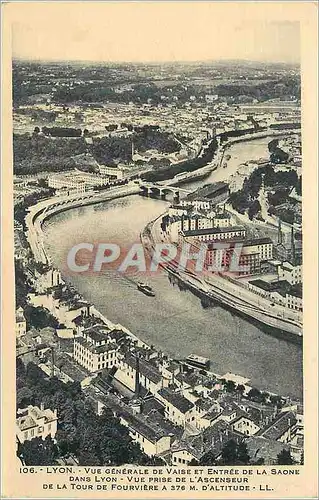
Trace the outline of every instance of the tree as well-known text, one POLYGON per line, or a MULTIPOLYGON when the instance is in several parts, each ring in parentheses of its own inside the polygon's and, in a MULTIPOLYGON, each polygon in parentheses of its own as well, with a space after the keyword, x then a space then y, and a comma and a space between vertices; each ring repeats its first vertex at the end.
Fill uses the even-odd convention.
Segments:
POLYGON ((265 461, 263 457, 260 458, 252 463, 252 465, 264 465, 265 461))
POLYGON ((245 386, 241 384, 238 384, 236 387, 236 391, 242 396, 244 394, 245 390, 245 386))
POLYGON ((198 466, 199 464, 199 463, 196 459, 192 459, 189 463, 188 465, 191 466, 198 466))
POLYGON ((277 464, 280 465, 290 465, 294 464, 294 462, 291 456, 290 450, 284 449, 277 455, 277 464))
POLYGON ((235 440, 231 439, 224 446, 222 450, 222 465, 245 465, 250 463, 250 457, 249 457, 246 444, 243 442, 237 443, 235 440))
POLYGON ((58 450, 51 437, 52 436, 47 436, 44 441, 38 437, 31 440, 18 445, 18 455, 26 465, 30 466, 31 465, 37 466, 38 465, 44 465, 51 466, 56 464, 56 459, 58 455, 58 450))
POLYGON ((281 408, 282 406, 282 398, 280 396, 274 395, 270 395, 270 403, 274 406, 278 406, 276 407, 281 408))
POLYGON ((206 454, 202 456, 198 463, 198 465, 208 466, 217 464, 216 463, 216 454, 213 450, 209 450, 206 454))
POLYGON ((248 210, 248 216, 251 221, 253 219, 255 215, 257 215, 261 208, 260 202, 256 199, 255 199, 250 206, 248 210))
POLYGON ((248 454, 247 446, 244 442, 240 442, 238 445, 237 450, 237 459, 239 462, 240 463, 244 465, 249 464, 250 460, 250 458, 248 454))
POLYGON ((222 461, 224 465, 235 465, 237 462, 237 443, 232 439, 231 438, 224 446, 222 450, 222 461))
MULTIPOLYGON (((56 457, 67 456, 72 453, 77 457, 80 465, 104 465, 108 464, 119 465, 127 463, 134 463, 142 465, 154 464, 155 458, 150 458, 141 450, 140 446, 132 441, 127 428, 121 424, 118 418, 114 416, 111 410, 106 407, 100 416, 96 414, 90 400, 86 399, 78 382, 64 383, 55 377, 47 379, 40 368, 32 362, 28 363, 25 372, 19 361, 17 372, 21 389, 18 394, 20 399, 29 397, 32 404, 38 405, 42 403, 48 408, 57 409, 58 415, 58 429, 55 437, 57 441, 56 457)), ((41 459, 46 465, 49 445, 43 450, 39 443, 34 443, 25 446, 24 455, 29 456, 39 448, 39 465, 41 459)))
POLYGON ((33 402, 33 393, 31 389, 27 387, 23 386, 25 387, 17 388, 16 398, 17 408, 24 408, 33 402))
POLYGON ((250 400, 254 401, 259 403, 263 401, 263 397, 261 392, 256 388, 252 388, 249 392, 247 396, 250 400))
POLYGON ((58 328, 59 324, 58 320, 46 309, 40 306, 39 307, 35 307, 28 305, 25 309, 25 316, 29 327, 33 327, 36 329, 40 329, 45 328, 49 326, 53 328, 58 328))
POLYGON ((227 392, 231 392, 230 393, 235 391, 236 386, 235 382, 232 381, 232 380, 229 380, 225 381, 224 385, 226 389, 227 392))
POLYGON ((22 360, 20 359, 22 358, 16 358, 16 376, 19 377, 24 378, 26 374, 26 370, 22 360))

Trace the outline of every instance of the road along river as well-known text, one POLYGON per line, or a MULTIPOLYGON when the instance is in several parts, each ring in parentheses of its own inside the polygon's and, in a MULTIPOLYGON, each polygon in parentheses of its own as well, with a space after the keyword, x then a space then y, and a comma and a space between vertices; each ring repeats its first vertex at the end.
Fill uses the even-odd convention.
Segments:
MULTIPOLYGON (((302 398, 302 351, 301 346, 265 333, 257 327, 220 306, 204 308, 200 299, 188 291, 181 290, 170 282, 168 275, 162 272, 146 278, 133 272, 129 279, 106 267, 99 273, 71 274, 66 267, 66 256, 73 245, 80 242, 99 243, 116 243, 124 247, 139 241, 140 233, 148 222, 163 213, 168 205, 166 201, 146 198, 137 195, 98 204, 74 209, 58 214, 45 222, 44 227, 46 244, 54 265, 61 269, 66 280, 71 281, 74 286, 106 316, 115 323, 120 323, 146 342, 179 359, 193 353, 211 358, 211 370, 221 374, 231 372, 251 379, 251 385, 285 395, 302 398), (137 280, 147 281, 156 293, 156 297, 149 297, 138 291, 136 285, 137 280)), ((257 159, 267 155, 267 140, 262 139, 258 142, 242 143, 234 145, 229 152, 235 160, 235 156, 246 156, 237 160, 237 164, 248 159, 257 159)), ((233 168, 230 164, 226 170, 213 173, 201 183, 214 182, 216 176, 219 181, 227 169, 233 168)))

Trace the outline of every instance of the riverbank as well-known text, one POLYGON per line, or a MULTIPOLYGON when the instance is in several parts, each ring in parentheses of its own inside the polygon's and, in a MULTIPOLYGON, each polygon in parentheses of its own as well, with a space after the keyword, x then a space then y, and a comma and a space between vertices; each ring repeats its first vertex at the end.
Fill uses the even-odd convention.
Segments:
MULTIPOLYGON (((148 350, 153 349, 154 351, 154 346, 151 346, 146 342, 136 335, 129 329, 123 326, 122 324, 113 322, 94 305, 90 305, 90 315, 97 318, 101 320, 106 327, 110 330, 120 330, 124 332, 138 347, 143 348, 148 350)), ((208 375, 217 379, 224 378, 226 381, 231 380, 240 376, 230 372, 225 373, 227 375, 221 375, 214 371, 207 371, 208 375)), ((167 356, 167 360, 173 360, 178 363, 183 363, 185 362, 184 358, 180 359, 172 358, 174 357, 167 356)), ((246 393, 253 387, 249 385, 249 378, 246 378, 245 387, 246 393)), ((86 301, 82 294, 72 285, 75 291, 86 301)), ((62 286, 64 284, 69 285, 62 277, 61 282, 62 286)), ((275 392, 267 391, 271 394, 277 395, 275 392)), ((40 227, 42 231, 42 223, 40 227)), ((65 302, 62 304, 65 305, 65 302)))
POLYGON ((91 192, 87 194, 69 196, 53 197, 42 201, 33 206, 29 207, 25 222, 27 228, 26 235, 29 244, 36 261, 45 264, 50 264, 50 259, 45 251, 41 228, 45 220, 59 213, 67 211, 71 209, 92 205, 115 199, 124 197, 139 193, 140 189, 137 185, 133 184, 110 190, 106 190, 98 193, 91 192))
POLYGON ((130 248, 132 244, 138 242, 140 233, 149 221, 161 215, 169 204, 165 201, 135 195, 94 206, 89 206, 61 213, 44 223, 45 244, 54 266, 62 270, 63 275, 84 298, 92 304, 112 323, 122 325, 146 344, 166 353, 172 359, 184 359, 192 353, 211 359, 211 370, 215 373, 223 374, 228 372, 242 375, 249 379, 252 386, 278 394, 287 395, 298 399, 302 397, 301 374, 302 353, 299 345, 288 342, 281 336, 265 335, 262 329, 215 302, 207 308, 201 299, 169 278, 167 273, 161 271, 146 275, 135 268, 129 274, 129 279, 105 265, 100 273, 84 273, 70 274, 65 267, 66 257, 71 247, 81 241, 96 242, 105 241, 117 243, 121 247, 130 248), (136 284, 139 280, 145 282, 155 291, 156 297, 149 297, 138 291, 136 284))
MULTIPOLYGON (((268 327, 273 328, 276 332, 290 334, 295 342, 302 336, 302 324, 298 314, 294 311, 286 311, 283 306, 275 306, 271 307, 272 303, 254 294, 242 283, 237 283, 235 279, 227 278, 215 273, 213 276, 207 272, 203 278, 200 278, 193 273, 185 272, 178 269, 173 264, 169 263, 161 265, 166 271, 176 277, 192 290, 216 301, 231 309, 235 313, 240 313, 246 317, 268 327)), ((156 243, 162 243, 160 236, 161 232, 160 226, 161 216, 149 223, 141 235, 141 239, 146 249, 154 249, 156 243)))
MULTIPOLYGON (((297 134, 295 133, 300 133, 300 129, 274 130, 268 128, 260 132, 246 133, 237 137, 232 137, 223 142, 219 141, 221 136, 216 136, 216 143, 213 149, 207 157, 205 157, 205 162, 203 166, 199 166, 190 170, 186 169, 186 171, 180 170, 173 178, 169 177, 156 179, 156 172, 152 172, 153 176, 151 175, 150 179, 154 182, 161 181, 170 185, 178 185, 192 180, 204 178, 206 176, 206 172, 211 173, 221 167, 224 157, 224 155, 228 148, 235 144, 243 142, 248 142, 265 138, 273 138, 297 134)), ((183 167, 183 163, 175 165, 181 167, 183 167)), ((172 167, 168 172, 172 174, 172 167)), ((187 162, 185 162, 185 168, 187 162)))
MULTIPOLYGON (((221 307, 215 302, 207 309, 199 298, 170 281, 166 272, 147 277, 140 275, 133 276, 134 281, 147 281, 156 293, 156 298, 149 298, 138 292, 135 287, 123 277, 110 272, 106 268, 100 276, 78 276, 69 278, 74 287, 100 311, 115 324, 121 324, 134 333, 148 345, 154 345, 158 350, 163 349, 171 358, 186 357, 192 353, 209 357, 212 361, 212 368, 215 373, 223 373, 228 372, 242 374, 251 380, 253 386, 279 394, 302 398, 302 354, 299 346, 286 342, 282 336, 265 335, 262 328, 241 316, 234 315, 227 307, 221 307), (125 303, 125 309, 119 305, 125 303)), ((163 213, 168 205, 166 201, 136 196, 129 196, 103 204, 84 207, 60 213, 45 223, 45 244, 56 267, 63 269, 66 253, 78 241, 101 241, 101 235, 107 235, 108 241, 119 242, 121 246, 138 241, 139 235, 148 222, 163 213), (61 242, 56 247, 56 241, 61 242)), ((232 156, 233 167, 218 170, 218 175, 225 176, 238 164, 250 158, 260 158, 267 150, 267 141, 262 140, 259 146, 257 140, 234 145, 235 150, 232 156)), ((211 182, 215 182, 216 172, 211 177, 211 182)), ((194 189, 194 185, 190 185, 190 189, 194 189)))

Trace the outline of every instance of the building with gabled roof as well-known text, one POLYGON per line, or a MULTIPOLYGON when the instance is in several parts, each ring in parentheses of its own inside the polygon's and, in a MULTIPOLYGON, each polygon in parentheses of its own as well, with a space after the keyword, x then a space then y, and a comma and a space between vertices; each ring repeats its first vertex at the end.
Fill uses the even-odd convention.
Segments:
POLYGON ((17 438, 20 443, 23 443, 36 437, 40 437, 43 439, 50 435, 53 439, 57 431, 57 423, 58 419, 57 414, 57 410, 45 409, 43 405, 40 407, 30 405, 26 408, 17 410, 16 429, 17 438))
POLYGON ((247 448, 248 454, 252 463, 255 463, 262 459, 265 465, 276 465, 278 456, 283 450, 287 450, 290 448, 287 444, 274 440, 265 438, 261 436, 251 436, 245 441, 247 448))
POLYGON ((194 404, 181 394, 170 389, 166 387, 161 389, 156 395, 156 398, 160 401, 165 405, 165 416, 172 422, 176 425, 184 427, 188 424, 195 425, 196 413, 194 404))
POLYGON ((129 434, 133 441, 139 444, 141 448, 147 455, 152 456, 160 454, 170 449, 171 443, 174 436, 174 432, 171 426, 163 425, 163 421, 160 414, 158 414, 158 418, 151 418, 147 415, 141 414, 131 407, 125 404, 110 394, 108 396, 102 397, 99 403, 100 410, 105 406, 111 410, 120 420, 121 424, 128 428, 129 434))
POLYGON ((184 437, 173 445, 170 452, 171 458, 171 463, 176 466, 181 465, 189 465, 192 460, 200 461, 202 457, 208 453, 212 453, 216 461, 221 455, 222 449, 229 440, 233 439, 237 442, 241 441, 243 437, 231 430, 231 429, 227 423, 223 421, 217 421, 216 423, 207 428, 202 432, 196 435, 184 437))
POLYGON ((170 379, 164 376, 152 362, 140 357, 133 356, 132 354, 127 354, 119 359, 118 365, 118 369, 115 374, 115 378, 132 391, 135 392, 137 388, 137 385, 143 387, 154 395, 163 387, 167 387, 169 385, 170 379))
POLYGON ((288 411, 280 413, 272 422, 257 434, 267 439, 273 440, 280 441, 284 443, 289 443, 296 428, 297 420, 293 412, 288 411))

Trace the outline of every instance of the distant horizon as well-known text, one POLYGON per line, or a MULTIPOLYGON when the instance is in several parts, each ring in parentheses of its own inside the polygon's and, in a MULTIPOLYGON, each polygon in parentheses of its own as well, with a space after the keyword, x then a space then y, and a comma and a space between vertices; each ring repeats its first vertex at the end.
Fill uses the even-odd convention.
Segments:
POLYGON ((152 60, 154 61, 147 60, 143 61, 125 60, 98 60, 90 59, 86 60, 76 59, 69 60, 65 59, 55 59, 31 58, 15 56, 11 58, 13 62, 40 63, 78 64, 92 64, 101 65, 105 64, 110 65, 123 65, 127 64, 136 65, 151 65, 155 66, 160 65, 172 65, 176 64, 180 65, 203 64, 242 63, 251 64, 282 65, 300 67, 301 61, 290 62, 279 60, 248 59, 242 58, 203 59, 191 60, 152 60))

